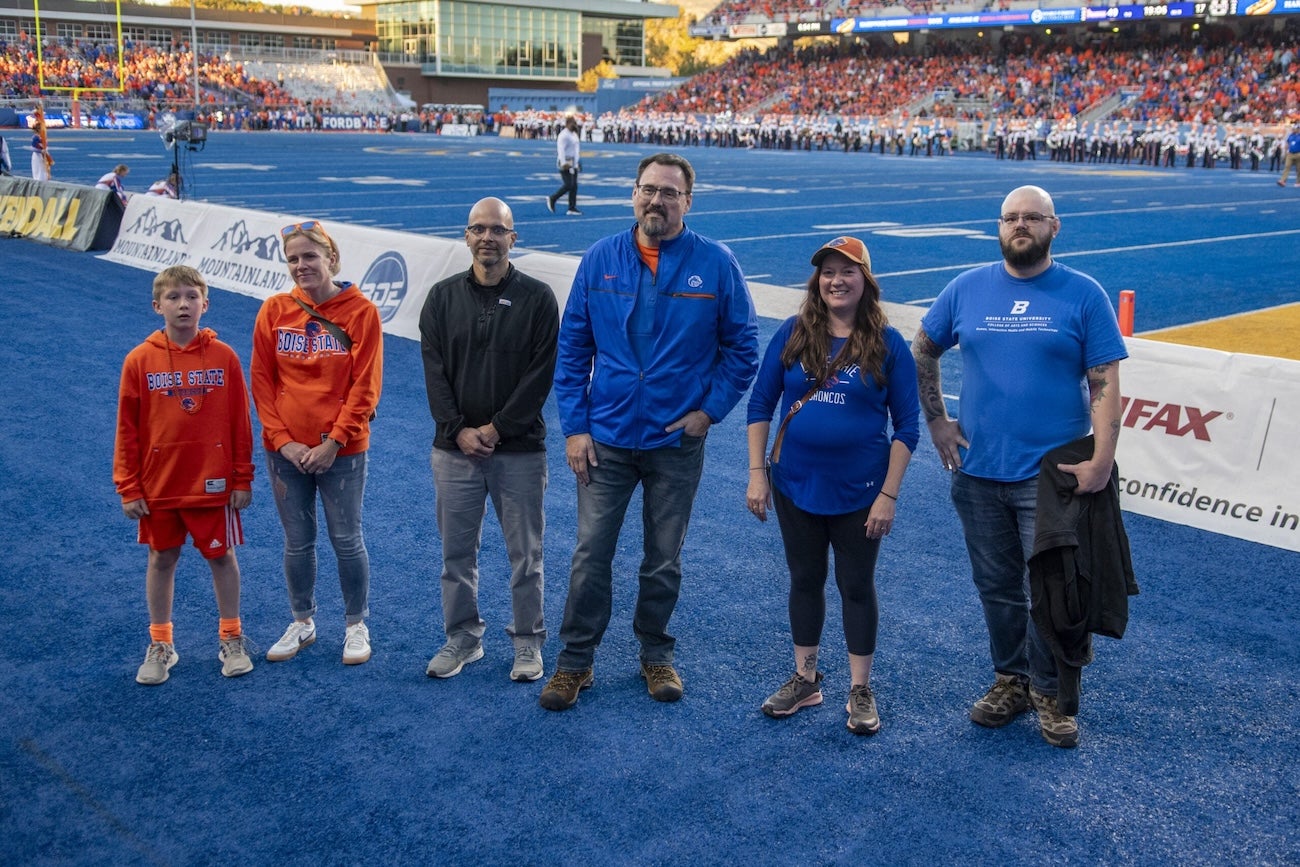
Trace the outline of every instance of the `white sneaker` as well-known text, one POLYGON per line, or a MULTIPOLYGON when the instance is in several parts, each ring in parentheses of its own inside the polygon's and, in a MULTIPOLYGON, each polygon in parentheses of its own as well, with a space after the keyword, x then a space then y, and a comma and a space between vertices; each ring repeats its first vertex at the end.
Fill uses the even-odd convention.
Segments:
POLYGON ((139 668, 136 677, 138 683, 146 685, 157 685, 166 681, 169 676, 169 670, 179 661, 179 656, 172 643, 160 642, 152 642, 147 651, 146 658, 139 668))
POLYGON ((266 656, 267 660, 272 662, 283 661, 293 658, 301 649, 313 643, 316 639, 316 629, 313 619, 309 618, 305 621, 294 621, 286 630, 280 639, 271 647, 266 656))
POLYGON ((363 621, 346 628, 343 656, 342 660, 344 664, 350 665, 363 664, 371 658, 371 650, 368 629, 363 621))

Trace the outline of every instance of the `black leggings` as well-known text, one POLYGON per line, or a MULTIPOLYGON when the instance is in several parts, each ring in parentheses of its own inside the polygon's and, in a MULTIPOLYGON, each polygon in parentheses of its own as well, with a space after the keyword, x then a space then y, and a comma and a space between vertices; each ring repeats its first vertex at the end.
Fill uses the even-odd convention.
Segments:
POLYGON ((835 552, 835 575, 842 601, 843 626, 848 652, 855 655, 869 655, 875 652, 878 628, 879 610, 873 574, 881 540, 866 537, 865 528, 869 507, 847 514, 827 516, 805 512, 773 487, 772 494, 791 577, 788 605, 793 643, 798 646, 819 646, 826 612, 825 591, 830 549, 835 552))

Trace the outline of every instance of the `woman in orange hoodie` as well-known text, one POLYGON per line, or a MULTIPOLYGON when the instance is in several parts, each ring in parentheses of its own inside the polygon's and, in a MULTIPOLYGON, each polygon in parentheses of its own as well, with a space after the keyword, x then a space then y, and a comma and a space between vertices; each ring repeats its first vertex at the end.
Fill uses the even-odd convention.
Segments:
POLYGON ((370 426, 381 393, 383 336, 377 307, 352 283, 333 280, 340 268, 339 249, 318 221, 288 225, 281 231, 284 256, 296 285, 291 291, 267 298, 256 319, 251 371, 253 397, 262 426, 270 481, 285 535, 284 568, 294 621, 267 654, 268 661, 286 661, 315 640, 317 495, 323 504, 329 537, 337 559, 346 620, 343 663, 360 665, 370 658, 369 632, 364 622, 368 615, 369 563, 361 521, 370 426))

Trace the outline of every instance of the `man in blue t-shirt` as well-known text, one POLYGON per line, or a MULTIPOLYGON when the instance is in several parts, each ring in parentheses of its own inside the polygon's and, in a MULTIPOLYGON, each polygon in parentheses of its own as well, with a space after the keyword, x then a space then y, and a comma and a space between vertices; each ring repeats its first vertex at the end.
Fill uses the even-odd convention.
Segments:
POLYGON ((1096 446, 1091 460, 1058 468, 1077 476, 1079 493, 1100 492, 1110 478, 1120 426, 1119 361, 1128 355, 1110 301, 1095 279, 1053 261, 1050 250, 1061 224, 1049 193, 1033 185, 1014 189, 1002 203, 998 234, 1004 261, 964 271, 943 290, 923 320, 912 347, 917 364, 921 405, 943 466, 953 472, 952 497, 964 531, 975 584, 984 609, 996 682, 970 710, 971 721, 991 728, 1005 725, 1034 704, 1044 739, 1055 746, 1074 747, 1079 740, 1076 720, 1058 711, 1056 663, 1031 621, 1027 566, 1034 540, 1038 467, 1047 451, 1095 432, 1096 446), (950 418, 943 400, 939 357, 956 344, 961 346, 962 380, 958 419, 950 418))
POLYGON ((1286 153, 1282 169, 1282 175, 1276 184, 1285 187, 1287 178, 1294 165, 1296 173, 1296 179, 1295 186, 1300 187, 1300 120, 1293 124, 1291 132, 1285 140, 1286 153))

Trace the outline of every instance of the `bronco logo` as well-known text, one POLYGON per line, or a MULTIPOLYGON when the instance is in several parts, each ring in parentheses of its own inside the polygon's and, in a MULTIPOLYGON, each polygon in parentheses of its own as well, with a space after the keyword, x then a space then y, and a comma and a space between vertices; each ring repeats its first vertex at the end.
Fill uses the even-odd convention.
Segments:
POLYGON ((408 271, 403 257, 395 251, 388 251, 373 261, 359 284, 360 291, 368 296, 377 307, 383 322, 388 322, 396 315, 408 291, 408 271))

